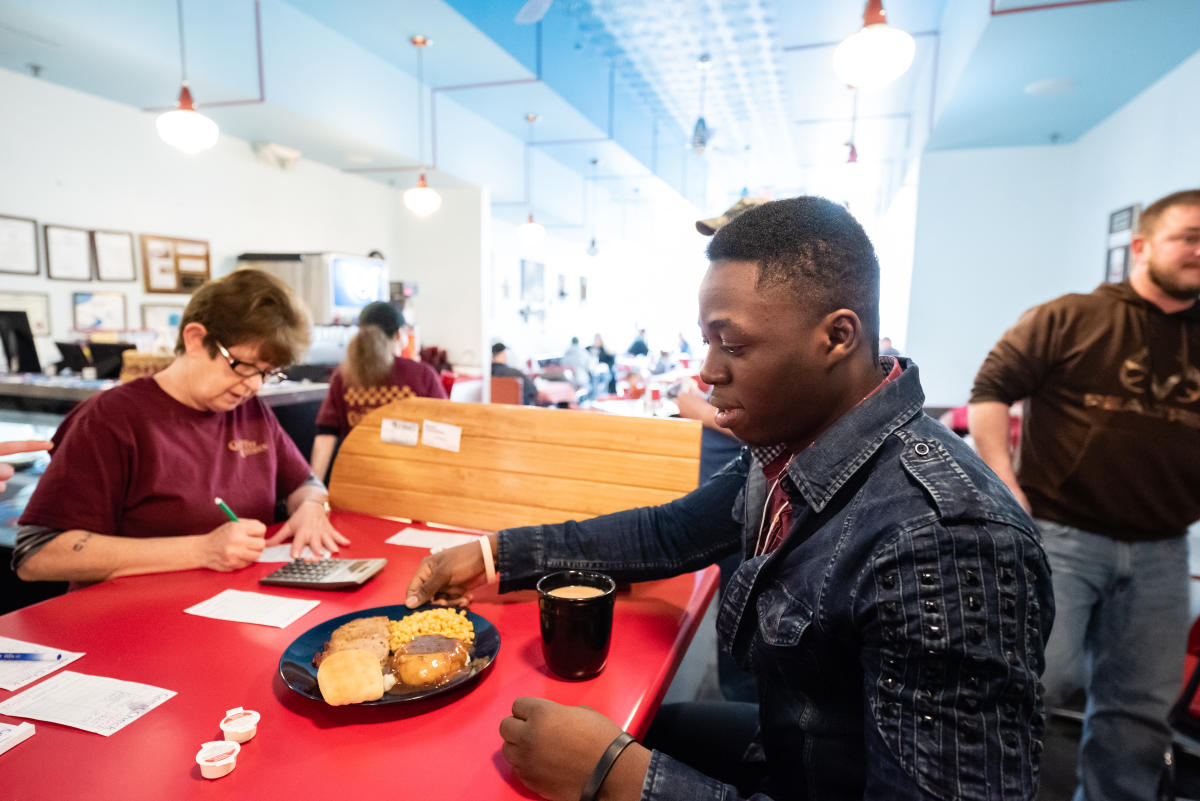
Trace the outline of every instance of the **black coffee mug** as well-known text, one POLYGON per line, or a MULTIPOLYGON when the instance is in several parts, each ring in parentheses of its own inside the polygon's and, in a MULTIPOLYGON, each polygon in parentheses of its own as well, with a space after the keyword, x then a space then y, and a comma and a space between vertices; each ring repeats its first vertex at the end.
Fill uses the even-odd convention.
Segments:
POLYGON ((567 570, 546 575, 537 582, 543 655, 549 668, 560 677, 575 680, 588 679, 600 673, 605 666, 610 645, 616 585, 612 578, 604 574, 589 571, 567 570))

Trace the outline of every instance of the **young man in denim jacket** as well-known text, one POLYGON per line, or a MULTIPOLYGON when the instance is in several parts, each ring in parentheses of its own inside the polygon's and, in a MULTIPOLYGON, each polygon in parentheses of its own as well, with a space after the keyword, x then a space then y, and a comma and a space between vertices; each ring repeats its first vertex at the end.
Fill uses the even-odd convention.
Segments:
MULTIPOLYGON (((917 369, 908 359, 877 358, 878 265, 869 239, 845 209, 824 199, 803 197, 761 204, 720 229, 707 250, 711 265, 700 288, 700 325, 709 349, 700 377, 712 386, 718 422, 751 446, 706 484, 675 502, 582 521, 505 530, 491 538, 503 591, 530 587, 547 571, 575 565, 604 570, 621 581, 655 579, 701 568, 739 549, 744 557, 724 596, 717 623, 721 646, 757 676, 761 696, 755 704, 678 705, 661 709, 644 743, 623 749, 591 799, 728 799, 742 796, 807 799, 1028 799, 1036 796, 1043 721, 1038 679, 1053 612, 1048 569, 1034 525, 1001 482, 956 438, 925 415, 917 369)), ((504 756, 527 787, 550 799, 578 799, 610 742, 621 743, 619 726, 594 710, 520 697, 500 727, 504 756)), ((409 585, 410 607, 436 595, 461 601, 484 576, 482 552, 472 544, 427 557, 409 585)))

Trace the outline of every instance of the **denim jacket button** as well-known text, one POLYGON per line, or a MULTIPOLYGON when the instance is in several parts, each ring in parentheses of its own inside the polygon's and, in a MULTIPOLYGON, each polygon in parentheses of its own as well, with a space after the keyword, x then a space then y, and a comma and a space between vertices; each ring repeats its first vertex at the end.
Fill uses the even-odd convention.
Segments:
POLYGON ((923 606, 926 612, 935 613, 939 611, 939 607, 936 600, 928 599, 923 602, 923 606))
POLYGON ((925 443, 921 442, 916 444, 914 448, 915 453, 920 456, 925 456, 929 454, 930 450, 929 446, 925 443))
POLYGON ((970 586, 977 586, 980 584, 980 580, 976 571, 968 569, 963 572, 963 578, 965 583, 970 586))
POLYGON ((922 571, 919 577, 920 583, 927 586, 931 586, 936 584, 936 575, 931 571, 922 571))
POLYGON ((880 580, 881 584, 887 589, 891 589, 895 587, 897 579, 895 573, 887 573, 882 576, 880 580))

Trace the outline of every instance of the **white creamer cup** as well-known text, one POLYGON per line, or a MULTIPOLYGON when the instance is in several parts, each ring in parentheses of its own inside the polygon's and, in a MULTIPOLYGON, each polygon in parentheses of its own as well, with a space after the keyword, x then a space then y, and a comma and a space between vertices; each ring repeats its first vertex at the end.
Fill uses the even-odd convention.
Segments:
POLYGON ((221 740, 223 741, 210 741, 202 744, 196 756, 196 762, 200 767, 202 775, 206 778, 213 779, 222 777, 233 771, 241 747, 239 743, 221 740))
POLYGON ((238 743, 244 743, 255 736, 261 716, 258 712, 237 707, 227 711, 220 724, 221 730, 226 741, 230 741, 238 743))

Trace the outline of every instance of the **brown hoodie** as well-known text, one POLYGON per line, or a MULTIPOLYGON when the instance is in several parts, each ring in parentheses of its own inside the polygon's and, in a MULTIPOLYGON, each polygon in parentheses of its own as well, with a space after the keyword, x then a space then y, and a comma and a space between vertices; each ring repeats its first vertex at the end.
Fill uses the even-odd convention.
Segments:
POLYGON ((1200 518, 1200 367, 1200 304, 1170 315, 1139 296, 1127 282, 1101 285, 1090 294, 1068 294, 1028 310, 991 350, 975 379, 969 402, 1026 400, 1022 440, 1016 465, 1018 480, 1030 502, 1035 516, 1123 540, 1150 540, 1184 535, 1189 524, 1200 518))

